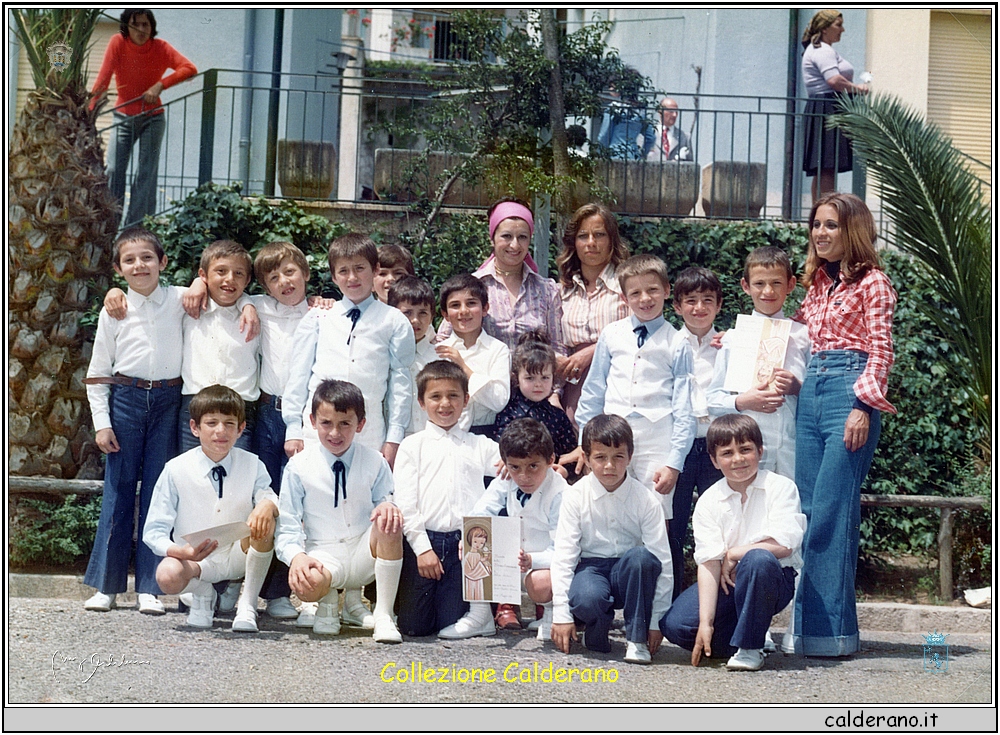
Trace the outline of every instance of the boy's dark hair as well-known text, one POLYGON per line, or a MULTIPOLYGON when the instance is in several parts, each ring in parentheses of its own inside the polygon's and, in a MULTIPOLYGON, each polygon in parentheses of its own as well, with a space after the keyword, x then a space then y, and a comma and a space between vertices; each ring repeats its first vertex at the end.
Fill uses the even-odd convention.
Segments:
POLYGON ((418 398, 423 400, 427 384, 433 380, 449 380, 457 382, 462 388, 464 394, 468 396, 468 379, 464 371, 453 362, 446 360, 436 360, 429 363, 417 374, 416 381, 418 398))
POLYGON ((146 15, 150 24, 150 39, 155 38, 157 34, 155 16, 151 10, 142 8, 127 8, 122 13, 120 17, 120 32, 125 39, 129 38, 128 26, 137 15, 146 15))
POLYGON ((366 259, 371 266, 373 273, 377 268, 379 263, 378 258, 378 251, 375 243, 368 237, 358 232, 351 232, 333 240, 328 249, 328 264, 332 275, 335 270, 336 263, 339 259, 350 258, 360 256, 366 259))
POLYGON ((439 303, 442 315, 447 313, 446 305, 448 300, 453 293, 464 290, 468 290, 472 296, 479 299, 484 309, 488 307, 488 292, 484 283, 478 278, 468 273, 453 275, 441 287, 439 303))
POLYGON ((556 356, 551 346, 546 332, 542 329, 535 329, 522 334, 518 339, 511 361, 512 380, 516 383, 519 371, 523 370, 530 375, 540 374, 549 366, 552 370, 554 375, 557 365, 556 356))
POLYGON ((193 396, 189 404, 190 417, 199 425, 202 417, 209 413, 218 413, 228 416, 235 416, 240 424, 244 424, 246 417, 245 403, 240 395, 230 388, 216 384, 203 389, 193 396))
POLYGON ((499 449, 501 457, 506 462, 507 458, 524 459, 534 456, 541 456, 547 464, 554 455, 554 443, 550 433, 544 424, 532 418, 518 418, 508 424, 500 438, 499 449))
POLYGON ((378 266, 381 268, 392 269, 398 267, 402 267, 410 276, 416 276, 414 268, 412 255, 408 249, 403 246, 396 244, 389 244, 378 247, 377 252, 378 266))
POLYGON ((321 403, 331 404, 336 411, 345 413, 353 410, 359 422, 365 419, 365 408, 364 397, 360 389, 354 384, 346 381, 329 379, 322 381, 317 387, 314 393, 311 406, 311 415, 315 415, 321 403))
POLYGON ((429 307, 433 316, 437 305, 432 287, 425 281, 414 276, 407 276, 394 282, 388 291, 387 302, 389 306, 398 307, 402 302, 407 302, 413 305, 425 304, 429 307))
POLYGON ((758 423, 751 417, 744 414, 734 413, 721 416, 713 421, 709 427, 706 437, 706 451, 711 458, 715 457, 716 450, 720 447, 728 445, 734 440, 739 444, 750 440, 761 452, 763 448, 762 434, 758 423))
POLYGON ((275 241, 267 244, 259 251, 253 262, 254 274, 258 282, 264 284, 266 276, 278 268, 285 259, 289 259, 302 270, 306 281, 310 278, 310 270, 308 262, 303 252, 291 242, 283 241, 275 241))
POLYGON ((199 265, 200 269, 207 272, 214 260, 225 257, 236 256, 244 261, 248 282, 252 274, 253 264, 250 255, 243 246, 236 242, 231 240, 217 240, 212 243, 202 252, 199 265))
POLYGON ((581 445, 585 455, 590 456, 592 443, 596 442, 611 447, 626 446, 630 459, 634 452, 634 441, 632 429, 625 419, 615 414, 599 414, 589 421, 584 428, 582 436, 581 445))
POLYGON ((775 246, 762 246, 749 253, 746 259, 743 274, 743 278, 749 282, 751 269, 755 267, 769 268, 780 267, 784 269, 788 280, 795 276, 790 258, 784 250, 775 246))
POLYGON ((681 271, 676 277, 673 288, 673 302, 679 305, 685 296, 697 292, 710 292, 716 295, 717 304, 721 304, 723 293, 721 284, 715 273, 705 267, 693 266, 681 271))
POLYGON ((113 264, 120 267, 121 246, 129 242, 141 242, 149 244, 153 249, 157 256, 158 260, 162 260, 165 255, 165 252, 157 236, 153 233, 141 227, 131 227, 124 230, 119 234, 114 243, 112 255, 113 259, 113 264))
POLYGON ((670 285, 667 267, 663 260, 652 254, 642 254, 633 256, 624 261, 616 270, 620 287, 623 293, 627 292, 626 283, 628 279, 652 273, 658 277, 665 291, 669 290, 670 285))

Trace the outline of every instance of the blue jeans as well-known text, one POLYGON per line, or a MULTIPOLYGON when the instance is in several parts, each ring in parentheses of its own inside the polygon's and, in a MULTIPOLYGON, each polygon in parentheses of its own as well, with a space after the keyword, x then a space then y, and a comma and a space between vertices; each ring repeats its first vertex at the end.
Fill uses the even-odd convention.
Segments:
POLYGON ((142 114, 129 116, 118 113, 113 114, 115 125, 108 148, 107 165, 110 192, 123 209, 128 166, 134 144, 139 142, 139 157, 134 171, 127 217, 124 226, 141 225, 144 216, 154 214, 156 210, 156 191, 161 142, 165 131, 165 115, 162 111, 158 114, 142 114))
POLYGON ((880 412, 872 411, 867 443, 855 452, 848 451, 844 443, 844 427, 855 401, 854 385, 864 370, 868 355, 862 352, 838 350, 821 352, 812 356, 799 397, 796 427, 796 480, 807 525, 802 547, 803 569, 796 600, 795 651, 808 656, 840 656, 853 654, 860 649, 855 599, 855 579, 859 542, 860 516, 860 488, 868 472, 880 433, 880 412))
POLYGON ((155 580, 155 571, 160 559, 140 540, 154 487, 165 463, 176 455, 176 427, 181 386, 150 389, 113 385, 111 389, 110 407, 111 423, 121 451, 107 454, 101 512, 93 548, 83 582, 106 594, 125 593, 133 542, 136 490, 137 483, 141 480, 139 495, 138 538, 135 559, 135 585, 137 593, 162 594, 155 580))
POLYGON ((723 477, 722 473, 714 467, 707 452, 705 438, 696 438, 690 451, 685 460, 683 471, 678 478, 673 496, 673 517, 668 523, 668 534, 672 557, 674 586, 672 599, 676 600, 684 588, 684 558, 683 548, 687 535, 690 522, 693 492, 696 487, 700 496, 712 485, 723 477))
POLYGON ((652 614, 652 606, 658 578, 662 568, 660 560, 642 546, 630 549, 621 558, 582 558, 577 565, 569 591, 569 604, 572 615, 586 625, 585 645, 589 650, 605 653, 611 651, 608 635, 616 608, 624 610, 626 640, 638 643, 647 643, 652 614))
POLYGON ((463 577, 462 565, 458 555, 458 545, 462 531, 446 532, 427 531, 430 542, 444 569, 444 573, 440 580, 423 578, 418 574, 416 556, 408 542, 404 542, 403 564, 397 598, 398 616, 398 627, 401 633, 411 636, 428 636, 457 622, 469 609, 468 603, 463 601, 462 587, 463 577))
MULTIPOLYGON (((796 573, 792 567, 782 567, 772 552, 762 549, 751 549, 736 567, 735 586, 727 595, 719 588, 711 646, 713 657, 731 656, 738 649, 760 649, 764 647, 765 637, 773 616, 785 608, 793 598, 796 573)), ((669 641, 687 650, 693 650, 696 641, 700 620, 698 585, 693 585, 684 591, 659 622, 660 630, 669 641)))
MULTIPOLYGON (((190 428, 190 417, 189 404, 194 395, 181 395, 180 407, 177 426, 177 443, 179 454, 201 445, 199 439, 195 437, 190 428)), ((257 402, 245 402, 246 418, 246 428, 233 446, 249 451, 253 451, 253 436, 256 424, 257 402)))

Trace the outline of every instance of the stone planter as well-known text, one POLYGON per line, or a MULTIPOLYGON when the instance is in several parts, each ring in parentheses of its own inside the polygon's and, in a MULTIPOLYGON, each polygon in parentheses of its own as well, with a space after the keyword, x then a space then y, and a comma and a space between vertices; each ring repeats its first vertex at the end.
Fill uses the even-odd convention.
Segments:
POLYGON ((702 172, 702 192, 701 201, 706 217, 758 218, 766 201, 766 164, 735 161, 716 161, 707 165, 702 172))
POLYGON ((612 208, 619 212, 650 215, 687 215, 693 208, 698 196, 698 164, 690 161, 673 161, 657 162, 612 160, 595 162, 595 179, 609 188, 616 201, 612 208))
POLYGON ((336 151, 333 143, 316 141, 279 140, 277 154, 277 179, 284 196, 298 198, 328 199, 333 191, 336 167, 336 151))
MULTIPOLYGON (((436 186, 444 170, 450 170, 461 163, 463 155, 432 151, 428 155, 427 168, 411 172, 412 163, 420 155, 419 151, 380 148, 375 151, 373 186, 379 199, 388 201, 405 202, 414 201, 423 192, 433 196, 432 187, 436 186)), ((444 201, 445 206, 488 206, 503 194, 489 182, 482 182, 472 185, 460 178, 453 185, 444 201)), ((527 194, 522 182, 515 181, 516 196, 526 198, 527 194)))

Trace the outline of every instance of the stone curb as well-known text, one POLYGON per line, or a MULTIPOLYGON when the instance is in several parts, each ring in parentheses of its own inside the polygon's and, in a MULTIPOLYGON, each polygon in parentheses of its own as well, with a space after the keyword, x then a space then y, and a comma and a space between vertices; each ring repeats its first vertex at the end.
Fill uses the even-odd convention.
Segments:
MULTIPOLYGON (((915 633, 965 633, 988 634, 992 631, 992 610, 967 607, 923 605, 899 603, 858 603, 857 607, 859 627, 863 630, 915 633)), ((83 584, 81 576, 72 575, 22 574, 8 574, 8 593, 11 597, 34 598, 52 598, 84 601, 94 593, 94 589, 83 584)), ((130 575, 127 594, 119 595, 118 600, 122 606, 135 605, 134 580, 130 575)), ((789 611, 787 609, 775 617, 774 624, 778 627, 787 627, 789 611)), ((163 601, 169 606, 176 603, 176 596, 163 596, 163 601)))

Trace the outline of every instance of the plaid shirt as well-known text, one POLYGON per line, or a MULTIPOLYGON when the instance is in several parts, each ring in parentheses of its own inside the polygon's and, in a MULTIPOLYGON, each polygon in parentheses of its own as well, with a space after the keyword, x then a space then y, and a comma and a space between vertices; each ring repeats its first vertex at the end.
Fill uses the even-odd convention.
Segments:
POLYGON ((834 282, 824 268, 819 268, 814 275, 813 282, 799 310, 793 318, 808 325, 813 354, 829 350, 852 350, 866 352, 869 356, 864 371, 855 384, 854 391, 857 398, 876 409, 895 414, 896 410, 886 399, 888 373, 893 363, 892 321, 897 295, 888 278, 881 270, 872 268, 858 281, 851 284, 839 283, 831 290, 834 282))

